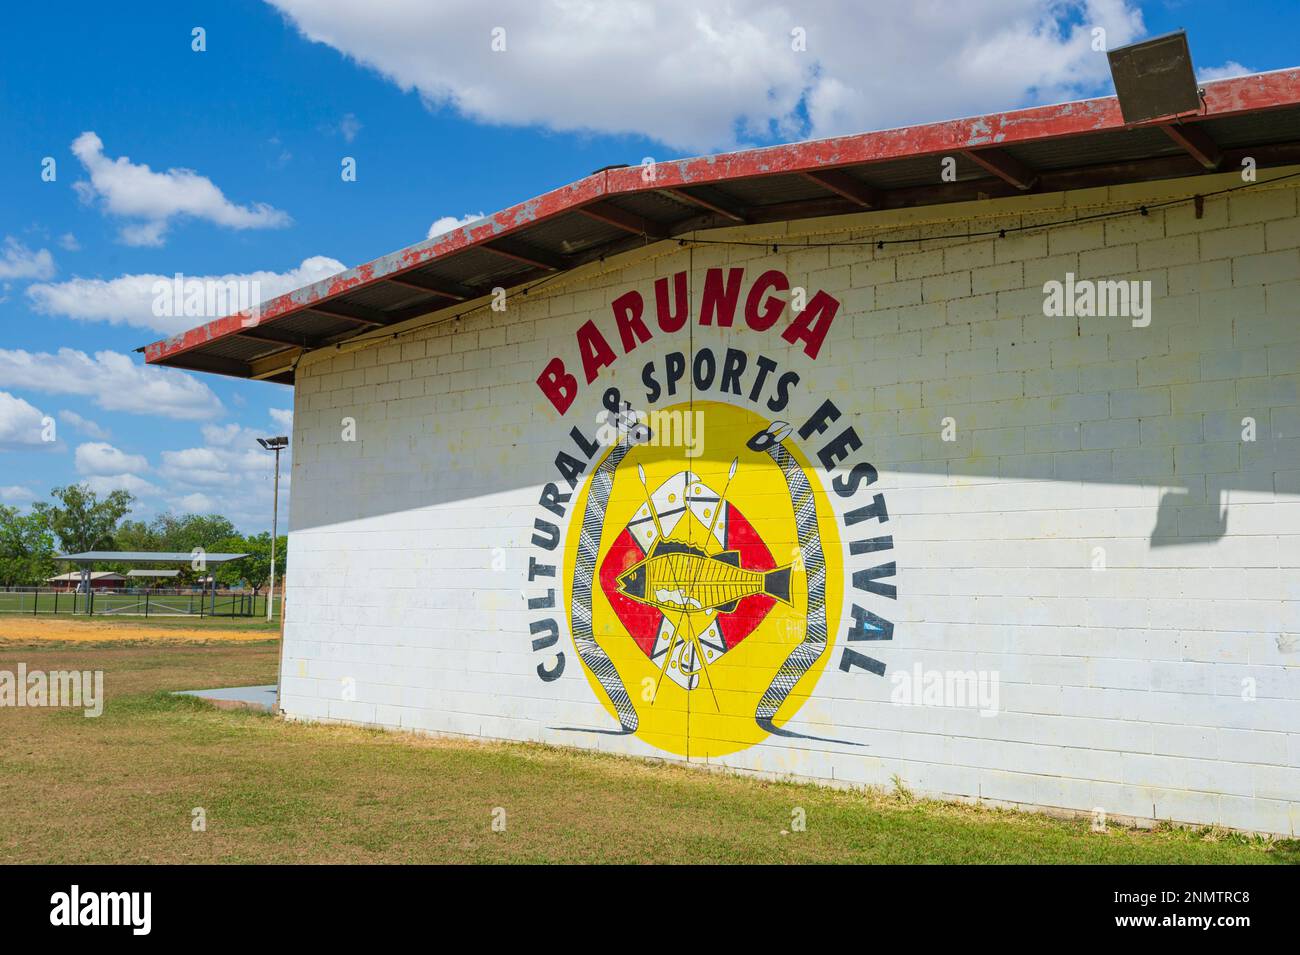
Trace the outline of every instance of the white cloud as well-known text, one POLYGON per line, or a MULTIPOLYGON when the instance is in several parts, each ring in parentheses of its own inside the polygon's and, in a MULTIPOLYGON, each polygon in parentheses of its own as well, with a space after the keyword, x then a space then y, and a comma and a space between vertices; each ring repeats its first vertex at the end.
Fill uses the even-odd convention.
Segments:
POLYGON ((27 488, 17 485, 9 485, 7 486, 0 486, 0 500, 11 504, 18 503, 24 503, 36 500, 36 493, 27 488))
POLYGON ((23 399, 0 390, 0 450, 35 449, 52 444, 44 440, 45 416, 40 410, 23 399))
MULTIPOLYGON (((168 300, 175 277, 156 274, 127 274, 111 280, 75 278, 61 283, 29 285, 27 292, 34 308, 41 313, 88 321, 103 321, 143 328, 167 335, 175 334, 216 318, 225 317, 227 309, 217 308, 222 314, 175 314, 185 309, 177 307, 155 309, 157 282, 168 286, 168 300), (173 313, 155 315, 155 310, 173 313)), ((206 288, 228 288, 234 282, 247 289, 254 305, 346 270, 342 262, 325 256, 313 256, 306 259, 296 268, 283 272, 262 271, 208 276, 182 276, 185 283, 200 282, 206 288)), ((230 297, 223 294, 219 301, 229 303, 230 297)))
POLYGON ((346 113, 337 126, 338 131, 348 143, 352 143, 361 129, 362 125, 353 113, 346 113))
POLYGON ((51 253, 46 249, 33 251, 12 237, 6 237, 0 252, 0 279, 47 279, 53 276, 55 268, 51 253))
MULTIPOLYGON (((235 423, 220 425, 206 425, 201 428, 204 446, 162 452, 160 472, 170 479, 181 483, 205 487, 238 486, 242 480, 254 475, 270 474, 273 468, 273 456, 257 445, 257 438, 265 434, 235 423)), ((282 463, 282 471, 287 471, 287 457, 282 463)))
POLYGON ((483 212, 467 214, 459 218, 448 216, 442 217, 434 221, 429 227, 426 238, 432 238, 437 235, 452 231, 484 217, 483 212))
MULTIPOLYGON (((238 423, 232 422, 222 425, 209 424, 201 427, 200 431, 206 442, 210 445, 225 447, 231 446, 246 429, 238 423)), ((250 438, 252 433, 249 431, 250 438)))
POLYGON ((164 221, 148 221, 148 222, 125 224, 119 230, 119 239, 128 246, 159 248, 165 245, 165 235, 168 224, 164 221))
POLYGON ((79 474, 100 476, 119 475, 125 473, 136 474, 148 470, 148 463, 143 455, 128 454, 105 442, 90 442, 81 444, 75 450, 75 464, 79 474))
POLYGON ((292 221, 287 214, 265 203, 244 206, 231 202, 211 180, 191 170, 176 168, 156 173, 148 165, 132 163, 126 155, 113 159, 105 156, 103 142, 93 131, 87 131, 76 138, 71 148, 90 176, 89 181, 79 181, 74 187, 85 202, 101 199, 104 209, 114 215, 139 221, 127 224, 121 230, 121 240, 130 245, 161 245, 170 222, 177 217, 192 217, 237 230, 284 227, 292 221))
POLYGON ((937 120, 1102 92, 1109 78, 1106 56, 1091 49, 1093 27, 1103 27, 1111 49, 1143 33, 1141 14, 1131 0, 969 0, 959 3, 828 0, 814 5, 779 0, 738 0, 713 6, 690 0, 618 0, 599 4, 569 0, 496 3, 487 17, 481 0, 396 0, 359 6, 350 0, 269 0, 306 36, 376 70, 404 90, 415 90, 433 107, 449 107, 476 121, 571 131, 642 134, 676 149, 704 151, 762 139, 817 137, 937 120), (504 27, 506 50, 493 52, 491 29, 504 27), (795 31, 804 31, 806 49, 798 52, 795 31))
POLYGON ((293 421, 293 409, 286 409, 270 408, 269 414, 273 422, 287 433, 292 429, 293 421))
POLYGON ((1220 66, 1203 68, 1197 71, 1197 79, 1202 82, 1207 82, 1251 74, 1253 70, 1233 60, 1229 60, 1220 66))
POLYGON ((210 448, 200 448, 196 448, 161 452, 161 473, 169 479, 186 485, 217 486, 229 481, 232 475, 224 457, 210 448))
POLYGON ((81 247, 76 237, 73 233, 68 232, 61 235, 58 240, 60 247, 67 251, 75 252, 80 250, 81 247))
POLYGON ((95 493, 102 496, 111 493, 116 490, 125 490, 134 495, 153 495, 160 492, 158 486, 149 481, 129 473, 123 473, 114 475, 96 475, 85 478, 83 482, 95 493))
POLYGON ((280 169, 285 167, 292 159, 292 154, 283 144, 281 140, 278 136, 273 136, 267 143, 273 147, 275 147, 278 153, 276 158, 269 163, 271 168, 280 169))
POLYGON ((63 409, 58 412, 58 419, 79 432, 89 437, 100 440, 107 440, 110 436, 109 431, 101 427, 95 422, 71 410, 63 409))
POLYGON ((200 492, 196 492, 176 499, 172 502, 181 511, 187 513, 206 514, 215 511, 215 502, 208 496, 200 492))
MULTIPOLYGON (((202 426, 203 446, 162 451, 158 472, 168 483, 172 506, 197 512, 216 512, 224 514, 239 526, 260 529, 269 526, 273 499, 274 456, 257 446, 256 439, 265 433, 234 423, 202 426)), ((282 452, 280 490, 281 521, 283 526, 287 508, 291 461, 289 452, 282 452)))
POLYGON ((193 376, 175 369, 152 367, 137 363, 128 355, 110 351, 97 351, 93 357, 75 349, 61 348, 56 354, 0 349, 0 386, 23 388, 51 394, 69 394, 87 397, 102 409, 186 420, 210 419, 221 413, 222 405, 215 393, 203 382, 193 376))

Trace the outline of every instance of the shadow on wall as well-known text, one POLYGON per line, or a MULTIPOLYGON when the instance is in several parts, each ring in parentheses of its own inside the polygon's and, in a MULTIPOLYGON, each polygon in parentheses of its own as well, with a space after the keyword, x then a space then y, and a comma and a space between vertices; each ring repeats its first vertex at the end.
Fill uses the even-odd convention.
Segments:
MULTIPOLYGON (((544 312, 481 313, 417 339, 304 363, 298 372, 291 509, 295 531, 460 502, 482 508, 484 496, 554 483, 556 493, 569 494, 557 456, 576 458, 580 483, 590 472, 605 390, 614 388, 640 412, 669 408, 686 400, 723 401, 799 426, 830 398, 843 414, 824 438, 852 426, 861 442, 853 460, 866 459, 880 472, 980 479, 1140 486, 1161 494, 1148 532, 1151 547, 1215 543, 1228 533, 1229 490, 1259 495, 1300 495, 1300 387, 1296 304, 1253 293, 1235 318, 1157 296, 1163 323, 1136 332, 1126 323, 1096 325, 1042 316, 1043 291, 1032 284, 980 312, 997 341, 975 349, 966 324, 898 333, 898 318, 878 305, 847 305, 815 361, 777 335, 742 326, 691 325, 690 333, 657 335, 606 368, 561 418, 534 383, 547 355, 564 346, 539 341, 528 360, 513 345, 490 346, 516 324, 532 335, 544 312), (702 351, 712 353, 708 383, 695 380, 702 351), (951 354, 927 352, 928 334, 941 343, 952 337, 951 354), (661 390, 676 359, 677 391, 661 390), (793 376, 784 402, 776 384, 793 376), (1184 376, 1162 385, 1182 362, 1184 376), (1150 386, 1142 383, 1148 368, 1159 373, 1150 386), (478 355, 474 371, 461 355, 478 355)), ((566 337, 577 319, 547 318, 566 337)), ((531 519, 510 518, 510 529, 530 533, 531 519)), ((700 312, 692 293, 689 316, 700 312)))
MULTIPOLYGON (((1275 409, 1289 418, 1270 427, 1268 409, 1262 411, 1259 435, 1228 442, 1215 433, 1211 442, 1199 435, 1182 439, 1188 443, 1158 449, 1173 465, 1167 470, 1154 469, 1137 476, 1126 469, 1125 455, 1148 453, 1151 449, 1116 448, 1110 451, 1078 451, 1077 434, 1088 422, 1077 425, 1027 426, 1027 431, 1048 431, 1060 427, 1071 439, 1050 453, 984 456, 972 450, 969 434, 945 447, 925 436, 916 436, 926 449, 918 453, 933 454, 935 447, 952 456, 951 461, 890 461, 888 453, 876 453, 871 461, 884 473, 932 474, 968 478, 996 478, 1010 481, 1049 480, 1070 483, 1121 484, 1163 488, 1148 539, 1152 547, 1210 545, 1228 535, 1231 491, 1268 495, 1300 493, 1300 439, 1290 434, 1294 408, 1275 409), (1213 466, 1231 468, 1218 474, 1197 473, 1196 462, 1202 456, 1218 458, 1213 466)), ((1160 415, 1131 421, 1145 437, 1148 428, 1156 435, 1164 428, 1160 415)), ((1047 406, 1051 398, 1022 399, 1016 413, 1029 406, 1033 418, 1035 405, 1047 406)), ((1205 417, 1237 420, 1252 411, 1217 411, 1205 417)), ((891 447, 898 437, 879 436, 884 448, 891 447)), ((865 448, 872 449, 872 437, 864 433, 865 448)), ((965 410, 957 406, 953 414, 960 420, 965 410)), ((979 431, 974 434, 974 444, 980 444, 979 431)))
POLYGON ((1218 491, 1213 509, 1219 512, 1214 526, 1209 534, 1183 536, 1181 530, 1186 524, 1188 514, 1192 515, 1191 520, 1199 520, 1206 507, 1189 504, 1190 494, 1186 489, 1175 489, 1163 492, 1159 503, 1155 525, 1149 541, 1152 547, 1213 543, 1226 535, 1228 516, 1225 491, 1218 491))
MULTIPOLYGON (((1214 412, 1237 420, 1251 411, 1261 418, 1257 441, 1206 441, 1200 425, 1179 444, 1146 445, 1148 426, 1158 442, 1163 418, 1127 419, 1142 435, 1142 446, 1080 451, 1079 432, 1089 424, 1051 423, 1059 415, 1052 396, 1021 397, 1008 404, 1005 421, 992 404, 952 406, 949 410, 960 422, 980 417, 982 428, 958 432, 957 440, 945 443, 938 434, 939 415, 933 412, 935 431, 900 435, 894 426, 880 428, 880 413, 851 411, 832 374, 822 381, 816 370, 800 368, 803 375, 787 408, 769 416, 800 424, 830 395, 844 411, 835 428, 854 427, 862 442, 854 458, 871 461, 886 482, 888 473, 964 478, 1140 486, 1162 490, 1148 533, 1151 547, 1211 545, 1228 534, 1231 490, 1265 496, 1300 494, 1300 437, 1292 435, 1294 412, 1270 425, 1268 408, 1214 412), (1146 453, 1165 464, 1143 470, 1133 467, 1134 456, 1146 453), (1211 464, 1219 473, 1196 473, 1200 457, 1219 455, 1211 464), (989 446, 1010 439, 1006 447, 989 446)), ((553 483, 558 494, 571 493, 555 463, 561 453, 575 458, 583 482, 598 456, 583 454, 583 444, 594 442, 598 427, 592 414, 574 413, 561 420, 539 399, 523 422, 492 425, 488 447, 466 438, 483 425, 461 417, 464 412, 388 420, 384 403, 322 409, 321 419, 345 414, 356 421, 356 441, 342 441, 330 426, 296 428, 295 440, 309 442, 294 458, 293 529, 302 530, 385 514, 476 500, 492 494, 553 483)), ((689 466, 712 461, 717 452, 706 446, 701 458, 683 460, 689 466)), ((1100 425, 1126 422, 1105 418, 1100 425)), ((531 517, 519 529, 530 530, 531 517)))

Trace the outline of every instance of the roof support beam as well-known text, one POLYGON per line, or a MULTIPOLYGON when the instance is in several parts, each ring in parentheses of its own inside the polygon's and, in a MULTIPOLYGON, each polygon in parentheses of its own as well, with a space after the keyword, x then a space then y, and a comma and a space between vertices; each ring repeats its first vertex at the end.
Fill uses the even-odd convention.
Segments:
POLYGON ((607 202, 597 201, 581 207, 575 210, 581 214, 595 220, 631 233, 655 239, 665 239, 670 234, 662 224, 645 219, 607 202))
POLYGON ((459 304, 445 301, 427 301, 400 308, 394 309, 389 313, 391 317, 390 325, 398 325, 411 319, 439 312, 459 304))
MULTIPOLYGON (((1192 177, 1209 173, 1188 155, 1177 153, 1153 158, 1042 172, 1038 188, 1044 193, 1165 179, 1192 177)), ((994 177, 889 189, 884 195, 884 209, 911 208, 936 204, 1011 197, 1024 194, 1012 185, 994 177)), ((765 222, 853 213, 857 207, 843 198, 826 197, 819 199, 800 200, 756 207, 753 213, 753 222, 765 222)), ((1254 158, 1261 169, 1300 164, 1300 141, 1224 150, 1222 168, 1235 168, 1248 156, 1254 158)))
MULTIPOLYGON (((746 211, 737 204, 706 198, 695 192, 691 192, 682 188, 665 188, 657 191, 663 194, 704 209, 735 223, 744 223, 749 220, 746 211)), ((711 190, 710 195, 717 195, 719 190, 711 190)))
POLYGON ((373 327, 381 327, 390 323, 390 318, 381 312, 356 306, 349 306, 344 310, 332 304, 317 303, 308 306, 307 310, 331 317, 373 327))
POLYGON ((1001 148, 988 148, 978 150, 961 150, 962 155, 995 176, 1023 191, 1031 190, 1038 182, 1040 174, 1001 148))
POLYGON ((832 169, 823 171, 807 171, 803 173, 804 177, 865 208, 872 209, 879 208, 882 203, 880 191, 872 188, 843 170, 832 169))
POLYGON ((570 266, 564 257, 514 240, 498 239, 492 242, 480 245, 481 248, 512 260, 550 271, 562 271, 570 266))
POLYGON ((215 356, 198 354, 187 354, 181 361, 173 362, 174 366, 189 370, 210 372, 238 377, 249 377, 251 368, 249 363, 233 359, 215 356))
POLYGON ((257 359, 251 363, 251 373, 248 377, 260 380, 274 380, 286 375, 291 383, 294 366, 301 356, 306 353, 306 349, 291 349, 257 359))
POLYGON ((1209 170, 1217 169, 1222 162, 1223 156, 1222 150, 1204 129, 1196 125, 1186 124, 1165 124, 1160 127, 1168 137, 1209 170))
POLYGON ((236 331, 237 336, 251 340, 265 343, 295 347, 314 347, 312 341, 304 336, 277 335, 260 327, 256 327, 251 329, 236 331))
POLYGON ((457 301, 464 301, 478 297, 483 293, 455 282, 430 278, 422 275, 418 276, 410 273, 385 276, 384 281, 409 288, 432 293, 457 301))

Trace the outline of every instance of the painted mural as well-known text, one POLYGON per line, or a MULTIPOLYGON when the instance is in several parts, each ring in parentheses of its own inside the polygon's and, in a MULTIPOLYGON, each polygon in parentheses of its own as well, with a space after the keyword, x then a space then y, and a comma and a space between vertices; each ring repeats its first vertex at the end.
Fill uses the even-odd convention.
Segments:
MULTIPOLYGON (((727 347, 719 356, 705 344, 646 363, 641 370, 642 396, 604 389, 601 425, 591 433, 576 425, 554 461, 560 480, 546 484, 539 504, 548 514, 535 520, 528 583, 546 585, 546 596, 528 597, 529 608, 551 613, 531 623, 534 650, 546 656, 536 669, 543 682, 555 681, 575 656, 594 694, 611 718, 609 727, 566 728, 636 736, 659 751, 690 758, 718 757, 750 748, 772 736, 801 736, 785 726, 811 697, 831 660, 842 670, 884 676, 885 664, 859 649, 863 640, 893 640, 893 624, 865 605, 866 597, 895 599, 893 561, 850 571, 849 558, 892 550, 892 535, 849 541, 864 526, 889 520, 875 467, 861 458, 862 442, 839 408, 825 399, 810 418, 792 423, 783 419, 801 375, 762 354, 727 347)), ((819 317, 803 310, 781 335, 814 360, 838 308, 834 300, 818 292, 819 317)), ((627 353, 649 337, 638 292, 614 301, 614 318, 627 353)), ((589 385, 617 357, 595 323, 588 322, 577 343, 589 385)), ((549 364, 537 383, 562 415, 572 405, 579 386, 558 357, 549 364)), ((774 291, 789 283, 767 271, 755 285, 763 294, 744 309, 764 330, 776 325, 774 291)), ((725 328, 735 322, 743 270, 735 269, 734 295, 700 311, 725 328)), ((685 322, 664 321, 665 287, 657 290, 661 331, 680 331, 685 322)))

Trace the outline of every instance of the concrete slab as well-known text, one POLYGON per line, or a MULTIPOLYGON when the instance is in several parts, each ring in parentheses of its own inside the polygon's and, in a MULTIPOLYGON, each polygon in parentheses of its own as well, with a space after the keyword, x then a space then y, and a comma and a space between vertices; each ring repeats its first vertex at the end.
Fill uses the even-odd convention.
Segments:
POLYGON ((180 691, 175 692, 180 695, 191 695, 207 701, 220 708, 243 708, 269 712, 274 710, 276 699, 277 686, 273 684, 250 686, 180 691))

